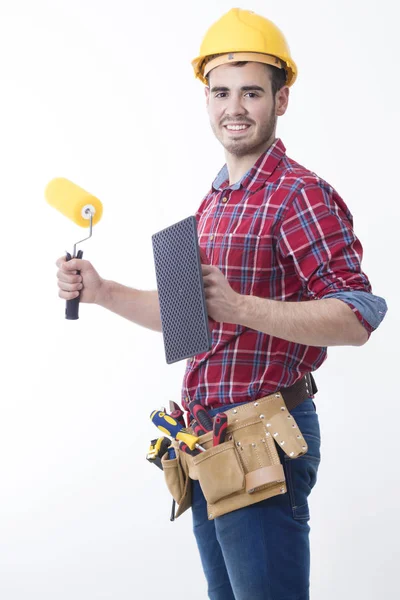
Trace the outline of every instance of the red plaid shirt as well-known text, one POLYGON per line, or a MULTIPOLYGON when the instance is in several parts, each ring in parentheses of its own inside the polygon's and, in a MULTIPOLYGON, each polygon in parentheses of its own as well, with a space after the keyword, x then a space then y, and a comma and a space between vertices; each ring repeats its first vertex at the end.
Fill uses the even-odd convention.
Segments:
MULTIPOLYGON (((229 186, 226 166, 220 171, 211 190, 202 202, 196 214, 200 247, 206 252, 212 264, 220 269, 236 292, 286 302, 314 300, 345 292, 342 299, 350 306, 369 333, 373 328, 355 306, 351 304, 351 292, 355 291, 372 292, 367 276, 361 270, 362 247, 353 230, 352 216, 343 200, 328 183, 286 156, 284 144, 278 139, 257 161, 239 183, 229 186)), ((216 324, 212 332, 212 346, 210 351, 199 354, 187 361, 182 390, 182 402, 185 409, 190 400, 196 399, 208 407, 251 401, 293 384, 305 374, 316 370, 326 359, 328 349, 290 342, 238 325, 222 322, 216 324)))

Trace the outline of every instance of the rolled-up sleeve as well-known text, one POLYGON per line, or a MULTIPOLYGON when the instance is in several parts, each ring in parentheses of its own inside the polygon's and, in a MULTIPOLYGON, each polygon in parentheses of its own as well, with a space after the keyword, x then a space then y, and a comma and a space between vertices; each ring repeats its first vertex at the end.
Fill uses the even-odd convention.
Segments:
POLYGON ((352 216, 344 202, 331 186, 321 180, 304 186, 294 198, 287 210, 282 222, 277 242, 277 248, 284 262, 290 262, 302 286, 304 295, 309 299, 336 298, 347 303, 369 334, 378 326, 386 314, 387 308, 385 300, 372 294, 371 284, 361 267, 363 252, 361 244, 354 232, 352 216))

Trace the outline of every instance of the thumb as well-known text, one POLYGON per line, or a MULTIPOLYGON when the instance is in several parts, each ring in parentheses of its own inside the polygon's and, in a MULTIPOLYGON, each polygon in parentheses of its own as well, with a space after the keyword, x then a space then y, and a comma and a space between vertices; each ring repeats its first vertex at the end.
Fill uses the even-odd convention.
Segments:
POLYGON ((81 259, 74 258, 72 259, 66 262, 66 260, 61 264, 61 268, 65 271, 81 271, 83 268, 86 261, 85 261, 81 259))

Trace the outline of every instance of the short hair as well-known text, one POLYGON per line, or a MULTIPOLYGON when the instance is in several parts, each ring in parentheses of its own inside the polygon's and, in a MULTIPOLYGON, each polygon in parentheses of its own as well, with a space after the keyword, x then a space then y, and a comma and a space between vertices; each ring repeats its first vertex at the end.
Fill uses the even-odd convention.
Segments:
POLYGON ((275 66, 265 65, 270 68, 271 76, 271 85, 273 97, 282 87, 284 87, 287 81, 287 73, 285 69, 279 68, 273 67, 275 66))
MULTIPOLYGON (((265 64, 265 66, 269 69, 271 76, 271 88, 274 98, 276 94, 286 83, 287 79, 287 73, 285 69, 275 67, 271 65, 265 64)), ((244 66, 250 61, 238 61, 230 64, 237 66, 244 66)), ((208 85, 211 71, 206 76, 207 81, 208 85)))

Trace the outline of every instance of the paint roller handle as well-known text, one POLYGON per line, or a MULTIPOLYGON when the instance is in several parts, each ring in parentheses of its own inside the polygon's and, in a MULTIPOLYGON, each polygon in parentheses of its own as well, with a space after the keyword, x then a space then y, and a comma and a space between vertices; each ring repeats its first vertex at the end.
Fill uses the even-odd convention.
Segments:
MULTIPOLYGON (((78 295, 76 298, 66 301, 65 318, 68 320, 75 320, 79 319, 79 306, 80 298, 78 295)), ((83 255, 83 251, 79 250, 77 254, 76 258, 81 259, 83 255)), ((66 254, 66 261, 73 259, 71 255, 68 251, 66 254)), ((80 274, 80 271, 77 271, 77 274, 80 274)))

